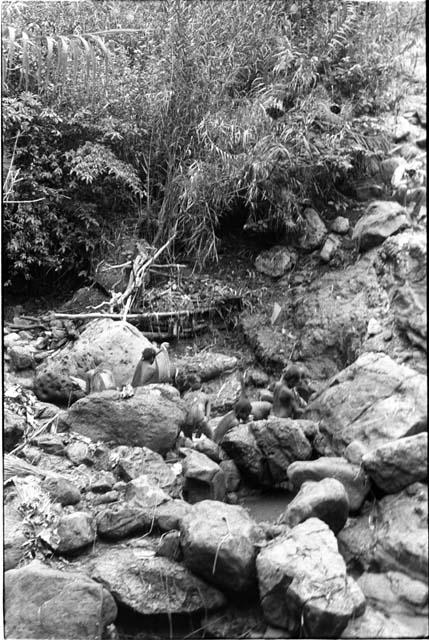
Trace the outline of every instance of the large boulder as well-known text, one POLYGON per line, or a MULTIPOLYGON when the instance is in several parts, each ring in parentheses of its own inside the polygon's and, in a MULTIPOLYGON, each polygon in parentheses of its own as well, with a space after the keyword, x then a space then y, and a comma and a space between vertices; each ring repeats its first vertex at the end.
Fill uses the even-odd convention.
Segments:
POLYGON ((263 538, 262 533, 243 507, 224 504, 216 501, 207 500, 194 504, 191 512, 183 518, 180 529, 183 554, 185 564, 192 572, 225 591, 239 593, 252 588, 256 583, 255 559, 257 554, 257 543, 261 542, 263 538))
POLYGON ((317 482, 311 481, 307 481, 303 483, 298 493, 288 506, 284 514, 279 520, 280 524, 284 523, 291 527, 293 527, 310 518, 318 518, 328 524, 335 534, 339 532, 343 527, 347 519, 349 511, 349 503, 346 491, 342 483, 333 478, 325 478, 317 482))
POLYGON ((96 518, 97 533, 99 537, 109 540, 118 540, 126 537, 132 534, 141 534, 149 532, 153 528, 154 522, 154 514, 155 510, 153 507, 145 508, 140 507, 132 503, 123 503, 105 507, 99 511, 96 518))
POLYGON ((73 554, 94 543, 96 536, 96 531, 95 522, 91 516, 84 512, 79 512, 75 512, 63 515, 55 526, 43 532, 40 536, 57 554, 73 554))
POLYGON ((259 447, 255 437, 250 429, 248 424, 242 424, 231 429, 225 436, 222 441, 222 447, 231 459, 233 459, 241 473, 248 479, 259 484, 268 484, 269 480, 267 474, 263 453, 259 447))
POLYGON ((363 217, 357 222, 353 231, 352 238, 357 241, 361 252, 381 244, 388 237, 410 226, 410 222, 405 208, 398 203, 393 201, 374 201, 368 207, 363 217))
POLYGON ((185 458, 183 462, 183 470, 185 480, 183 490, 185 499, 191 504, 205 499, 214 500, 224 500, 226 491, 224 473, 219 465, 204 454, 194 450, 187 450, 185 458))
POLYGON ((370 484, 367 476, 359 465, 352 464, 342 457, 322 457, 315 460, 293 462, 288 468, 287 474, 291 484, 294 489, 299 489, 303 483, 309 480, 314 481, 319 481, 325 478, 334 478, 342 483, 347 493, 350 509, 352 511, 357 511, 361 506, 370 490, 370 484))
POLYGON ((114 448, 111 452, 110 456, 113 466, 117 471, 120 477, 127 482, 143 474, 147 476, 156 483, 169 494, 176 497, 177 489, 177 483, 176 476, 170 465, 166 463, 161 455, 146 447, 134 447, 120 446, 114 448))
POLYGON ((205 610, 217 609, 226 603, 225 596, 219 591, 191 573, 188 569, 181 564, 164 557, 152 555, 147 550, 135 548, 110 549, 97 559, 92 568, 91 573, 92 578, 105 585, 115 598, 117 602, 142 615, 177 614, 188 614, 205 610))
POLYGON ((369 450, 392 440, 425 431, 427 422, 426 376, 404 365, 399 365, 385 354, 369 352, 362 355, 351 365, 332 378, 327 387, 307 408, 305 416, 319 423, 319 429, 335 455, 341 455, 349 444, 355 440, 359 441, 369 450))
POLYGON ((233 371, 237 366, 238 361, 236 357, 230 356, 215 352, 210 352, 204 351, 204 352, 188 356, 183 356, 173 361, 177 371, 176 378, 176 383, 181 392, 199 389, 202 383, 218 377, 227 372, 233 371))
POLYGON ((105 627, 116 619, 117 611, 116 604, 109 592, 102 586, 84 574, 52 569, 36 560, 21 569, 13 569, 5 573, 5 636, 11 638, 63 638, 81 640, 101 640, 105 627))
POLYGON ((261 603, 266 620, 272 625, 286 629, 293 637, 303 633, 307 637, 337 637, 345 628, 350 619, 363 614, 365 607, 364 596, 354 580, 347 575, 345 562, 339 553, 334 534, 325 523, 315 518, 311 518, 305 522, 298 525, 289 532, 275 539, 261 550, 256 562, 261 603))
POLYGON ((145 447, 159 453, 165 453, 172 448, 185 418, 186 412, 184 404, 175 388, 169 385, 152 384, 144 387, 137 387, 132 397, 122 398, 119 391, 111 390, 95 393, 74 403, 60 420, 59 428, 74 431, 90 438, 94 441, 111 441, 117 444, 145 447))
POLYGON ((70 375, 82 378, 83 374, 99 363, 103 363, 114 372, 116 382, 119 387, 131 382, 135 369, 141 357, 142 350, 152 345, 135 327, 127 323, 117 322, 110 319, 99 319, 89 323, 74 344, 67 345, 58 352, 49 357, 37 368, 34 384, 34 390, 38 398, 43 401, 48 401, 64 404, 81 396, 71 380, 70 375))
POLYGON ((421 433, 414 436, 404 437, 378 447, 365 454, 362 459, 362 465, 377 486, 386 493, 396 493, 415 482, 427 480, 428 471, 427 465, 428 451, 428 433, 421 433))

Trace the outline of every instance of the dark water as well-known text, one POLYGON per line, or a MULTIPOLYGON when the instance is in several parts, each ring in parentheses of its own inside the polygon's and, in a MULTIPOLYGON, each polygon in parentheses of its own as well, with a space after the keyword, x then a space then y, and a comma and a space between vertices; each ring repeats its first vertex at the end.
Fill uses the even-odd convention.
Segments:
POLYGON ((280 515, 283 514, 293 497, 293 495, 285 491, 271 491, 269 492, 245 496, 240 499, 240 504, 247 509, 251 517, 257 522, 275 522, 280 515))

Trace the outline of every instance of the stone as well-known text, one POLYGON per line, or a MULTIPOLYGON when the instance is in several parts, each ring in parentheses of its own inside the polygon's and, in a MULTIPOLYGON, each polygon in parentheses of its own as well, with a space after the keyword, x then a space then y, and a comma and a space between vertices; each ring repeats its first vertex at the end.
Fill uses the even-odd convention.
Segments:
POLYGON ((336 535, 343 527, 347 520, 349 509, 349 503, 346 491, 342 483, 334 478, 325 478, 316 482, 308 480, 303 483, 299 491, 287 508, 283 516, 279 519, 279 523, 294 527, 300 523, 311 518, 317 518, 327 523, 336 535))
POLYGON ((106 626, 115 620, 117 613, 117 607, 111 595, 103 586, 82 573, 53 569, 36 560, 24 567, 5 572, 5 636, 11 638, 67 638, 79 640, 102 640, 103 632, 106 626))
MULTIPOLYGON (((223 415, 229 411, 232 410, 241 393, 241 383, 239 373, 233 372, 221 376, 204 384, 204 388, 210 402, 211 412, 211 416, 223 415)), ((183 396, 188 402, 192 398, 191 394, 183 396)))
POLYGON ((255 421, 267 419, 271 411, 272 407, 272 402, 266 401, 258 400, 260 401, 251 401, 251 414, 255 421))
POLYGON ((91 573, 92 578, 104 584, 111 592, 118 603, 142 615, 188 614, 200 611, 218 609, 226 603, 225 596, 219 591, 194 575, 184 566, 165 557, 153 556, 146 549, 118 549, 112 548, 94 563, 91 573))
POLYGON ((405 169, 406 165, 405 160, 401 157, 396 156, 385 159, 381 162, 380 169, 381 174, 383 181, 387 184, 391 184, 391 180, 396 170, 400 167, 405 169))
POLYGON ((25 523, 23 518, 19 512, 15 508, 8 504, 4 504, 3 511, 3 551, 4 571, 15 568, 26 558, 26 548, 31 532, 29 524, 25 523))
POLYGON ((328 232, 324 223, 317 212, 317 211, 309 207, 304 210, 302 215, 305 223, 305 234, 300 238, 298 243, 300 248, 305 251, 311 251, 320 247, 323 243, 328 232))
POLYGON ((66 404, 83 396, 83 392, 78 392, 74 384, 70 379, 70 375, 80 378, 97 364, 102 363, 114 371, 115 379, 119 388, 131 382, 136 366, 140 359, 143 349, 151 346, 150 342, 132 325, 105 318, 89 322, 77 341, 62 348, 60 352, 49 356, 36 370, 35 385, 34 389, 37 397, 43 401, 49 401, 61 404, 66 404))
POLYGON ((223 590, 230 592, 242 593, 255 586, 256 582, 255 560, 257 553, 256 544, 262 541, 263 536, 262 532, 253 521, 244 508, 234 505, 229 505, 215 501, 205 500, 194 505, 191 512, 183 518, 180 529, 181 535, 181 541, 185 564, 192 572, 223 590))
POLYGON ((23 436, 25 431, 26 421, 24 417, 17 414, 8 407, 4 406, 3 411, 3 445, 6 452, 12 451, 18 444, 23 436))
POLYGON ((130 481, 127 485, 125 493, 125 499, 133 505, 139 508, 147 510, 154 509, 161 504, 171 499, 170 496, 157 485, 149 476, 142 475, 130 481))
POLYGON ((255 261, 255 267, 258 272, 273 278, 279 278, 292 268, 296 261, 296 253, 292 251, 288 248, 283 246, 275 246, 267 250, 261 252, 257 257, 255 261))
POLYGON ((183 462, 183 468, 185 480, 183 491, 186 500, 192 504, 205 499, 212 500, 223 500, 225 496, 225 478, 222 470, 218 464, 203 454, 193 450, 189 450, 183 462))
POLYGON ((337 216, 332 223, 330 228, 332 232, 342 235, 343 235, 347 234, 350 228, 350 223, 348 219, 342 216, 337 216))
POLYGON ((174 561, 180 561, 184 558, 181 550, 180 539, 180 535, 179 531, 172 530, 163 534, 160 539, 158 543, 156 551, 156 555, 168 558, 174 561))
POLYGON ((227 608, 222 610, 222 616, 217 613, 213 613, 208 615, 204 622, 204 630, 207 638, 216 638, 226 640, 242 638, 256 638, 261 639, 267 626, 264 620, 259 606, 255 606, 253 602, 248 603, 244 602, 238 603, 229 601, 227 608))
POLYGON ((4 334, 3 339, 3 347, 5 350, 9 350, 14 345, 18 342, 20 341, 20 337, 18 333, 14 332, 4 334))
POLYGON ((100 471, 95 473, 89 484, 89 490, 95 493, 104 493, 108 492, 112 489, 115 484, 116 480, 114 475, 110 472, 104 471, 100 471))
POLYGON ((195 390, 201 387, 201 383, 209 381, 220 376, 226 372, 232 371, 237 367, 238 361, 235 356, 229 356, 215 352, 205 351, 202 353, 194 354, 191 356, 184 356, 173 361, 177 371, 175 383, 179 389, 181 393, 191 389, 195 390))
POLYGON ((359 510, 370 490, 370 484, 367 476, 358 464, 352 464, 342 457, 322 457, 315 460, 293 462, 288 468, 287 475, 292 485, 295 490, 299 489, 303 483, 309 480, 314 481, 318 481, 328 478, 334 478, 342 483, 346 491, 351 512, 359 510))
POLYGON ((360 466, 362 461, 363 457, 367 451, 367 447, 366 447, 358 440, 354 440, 344 449, 344 458, 351 464, 360 466))
POLYGON ((388 356, 381 353, 369 352, 363 354, 351 365, 332 378, 327 386, 307 408, 305 416, 319 423, 319 430, 325 437, 335 455, 342 455, 347 446, 353 441, 358 441, 369 450, 402 437, 413 435, 426 430, 427 420, 426 387, 426 376, 404 365, 398 364, 388 356))
POLYGON ((94 505, 107 504, 118 501, 121 496, 119 492, 115 490, 111 490, 106 492, 102 494, 95 495, 92 501, 94 505))
POLYGON ((190 513, 193 507, 183 500, 177 499, 173 499, 158 506, 155 515, 157 527, 162 531, 179 530, 183 519, 190 513))
POLYGON ((395 143, 401 142, 407 139, 411 132, 411 127, 409 122, 406 118, 402 116, 398 116, 395 126, 393 131, 392 138, 395 143))
POLYGON ((171 469, 171 465, 167 464, 161 455, 146 447, 135 447, 119 446, 111 450, 110 459, 120 477, 127 481, 134 479, 143 474, 147 476, 162 489, 171 495, 175 494, 176 486, 176 476, 171 469))
POLYGON ((134 389, 134 397, 122 398, 119 391, 111 390, 95 393, 74 403, 60 421, 61 428, 71 430, 90 438, 94 441, 112 441, 120 445, 147 447, 158 453, 165 453, 173 447, 186 415, 184 404, 175 388, 166 384, 153 384, 134 389))
POLYGON ((15 371, 19 371, 30 368, 34 368, 34 352, 32 348, 28 345, 15 345, 10 347, 8 351, 10 358, 10 363, 12 367, 15 371))
POLYGON ((223 439, 222 443, 222 447, 227 454, 236 464, 240 472, 246 478, 259 484, 267 483, 264 459, 263 454, 257 443, 256 439, 250 429, 248 424, 241 424, 228 432, 223 439))
POLYGON ((216 463, 220 463, 224 458, 225 460, 225 455, 221 447, 212 440, 203 434, 197 439, 193 441, 194 450, 206 456, 216 463))
POLYGON ((386 615, 368 605, 363 615, 357 618, 350 620, 340 637, 346 639, 354 639, 359 640, 363 638, 386 638, 390 639, 399 638, 407 638, 410 630, 396 619, 392 619, 390 615, 386 615))
POLYGON ((396 202, 374 201, 367 208, 365 213, 356 224, 353 232, 352 237, 358 244, 360 250, 365 251, 380 244, 390 236, 410 226, 406 209, 396 202))
POLYGON ((78 466, 82 464, 92 465, 94 461, 91 455, 90 448, 86 443, 76 440, 71 442, 67 445, 65 449, 65 453, 67 457, 74 465, 78 466))
POLYGON ((249 383, 257 387, 267 387, 269 383, 269 377, 263 370, 256 368, 251 367, 247 370, 246 377, 249 383))
POLYGON ((49 476, 42 480, 41 486, 49 495, 52 500, 61 504, 62 505, 73 505, 78 503, 81 498, 81 493, 78 487, 72 482, 69 479, 62 476, 49 476))
POLYGON ((333 533, 325 523, 315 518, 311 518, 293 528, 290 532, 275 539, 262 549, 256 561, 260 597, 265 618, 269 624, 283 628, 295 638, 304 629, 306 637, 338 637, 352 618, 362 615, 365 609, 365 598, 354 580, 347 575, 344 560, 338 552, 337 542, 333 533))
POLYGON ((240 485, 241 479, 239 471, 236 465, 233 460, 225 460, 220 462, 219 466, 223 472, 225 481, 225 488, 228 493, 237 491, 240 485))
POLYGON ((404 437, 378 447, 365 454, 362 459, 362 465, 377 487, 386 493, 396 493, 415 482, 426 480, 428 471, 427 462, 428 433, 421 433, 414 436, 404 437))
POLYGON ((72 554, 81 550, 90 544, 94 543, 96 536, 96 532, 95 523, 92 518, 88 513, 75 511, 75 512, 62 516, 56 525, 47 530, 43 531, 40 536, 53 550, 56 554, 72 554))
POLYGON ((46 433, 32 439, 32 442, 43 451, 48 454, 60 456, 65 456, 65 450, 64 439, 61 434, 53 433, 46 433))
POLYGON ((327 236, 320 253, 320 258, 322 262, 327 263, 331 261, 334 256, 341 245, 341 239, 339 235, 331 233, 327 236))
POLYGON ((103 509, 97 514, 96 519, 97 533, 99 537, 109 540, 118 540, 126 537, 132 534, 141 534, 149 532, 154 527, 154 510, 140 508, 135 505, 118 503, 103 509))
POLYGON ((370 318, 367 328, 367 335, 370 336, 376 335, 382 332, 383 329, 380 323, 374 318, 370 318))

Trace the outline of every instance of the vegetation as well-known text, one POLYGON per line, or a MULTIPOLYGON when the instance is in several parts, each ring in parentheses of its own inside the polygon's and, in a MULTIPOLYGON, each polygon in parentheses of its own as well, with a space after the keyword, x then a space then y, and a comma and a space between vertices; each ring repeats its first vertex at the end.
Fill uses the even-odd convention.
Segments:
POLYGON ((301 205, 315 200, 338 203, 337 183, 362 166, 361 160, 379 146, 381 134, 371 122, 361 123, 356 118, 396 106, 401 99, 400 88, 392 92, 391 77, 397 75, 405 48, 412 46, 424 29, 424 5, 420 3, 339 3, 334 0, 271 0, 161 0, 150 2, 103 0, 51 2, 16 0, 2 3, 3 34, 2 55, 4 174, 4 239, 7 285, 22 286, 26 280, 33 286, 89 273, 95 259, 120 231, 135 232, 158 246, 175 233, 174 251, 193 255, 200 262, 216 258, 220 232, 236 223, 277 230, 294 237, 302 231, 301 205))

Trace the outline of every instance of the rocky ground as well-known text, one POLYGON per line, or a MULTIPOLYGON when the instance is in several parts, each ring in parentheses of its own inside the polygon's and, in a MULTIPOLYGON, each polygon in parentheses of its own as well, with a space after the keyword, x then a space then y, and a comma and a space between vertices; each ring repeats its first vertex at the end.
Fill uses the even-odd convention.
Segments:
POLYGON ((126 638, 202 637, 225 638, 345 637, 424 637, 428 635, 426 292, 426 124, 423 97, 414 95, 391 126, 391 149, 381 158, 375 157, 370 179, 354 187, 356 202, 339 215, 307 208, 308 234, 294 250, 280 245, 258 254, 249 244, 226 247, 215 272, 207 274, 244 298, 244 311, 192 340, 172 344, 171 360, 181 373, 178 384, 158 383, 130 390, 129 383, 148 339, 132 325, 102 318, 77 327, 57 320, 46 327, 8 308, 4 340, 5 362, 4 479, 6 632, 9 637, 126 638), (279 418, 267 413, 259 397, 290 360, 307 366, 315 392, 300 419, 279 418), (232 408, 240 392, 238 366, 246 369, 253 419, 230 429, 219 446, 205 436, 189 438, 177 435, 188 422, 190 405, 204 393, 211 403, 211 429, 232 408), (84 395, 69 376, 80 377, 100 358, 114 370, 118 389, 84 395))

